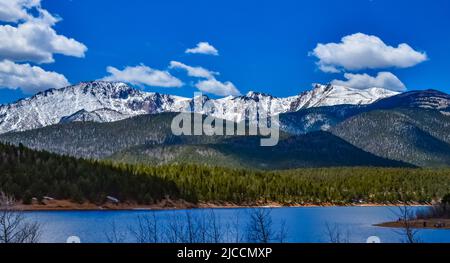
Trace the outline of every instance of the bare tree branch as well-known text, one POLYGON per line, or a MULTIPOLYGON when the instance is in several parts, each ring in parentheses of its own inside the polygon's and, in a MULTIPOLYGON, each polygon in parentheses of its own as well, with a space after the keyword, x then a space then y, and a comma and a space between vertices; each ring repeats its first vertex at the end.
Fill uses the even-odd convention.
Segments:
POLYGON ((416 218, 412 208, 405 202, 403 205, 397 207, 398 211, 394 213, 398 218, 398 222, 401 223, 401 229, 394 232, 404 237, 402 241, 408 243, 421 243, 421 241, 419 237, 418 236, 419 230, 415 227, 413 223, 416 218))
POLYGON ((343 231, 338 224, 331 225, 328 223, 326 223, 326 234, 330 243, 350 243, 350 233, 347 229, 347 231, 343 231))
POLYGON ((0 191, 0 243, 37 243, 39 240, 41 232, 41 228, 40 224, 36 222, 32 222, 26 219, 23 211, 18 210, 14 208, 15 202, 14 198, 8 196, 4 193, 0 191))

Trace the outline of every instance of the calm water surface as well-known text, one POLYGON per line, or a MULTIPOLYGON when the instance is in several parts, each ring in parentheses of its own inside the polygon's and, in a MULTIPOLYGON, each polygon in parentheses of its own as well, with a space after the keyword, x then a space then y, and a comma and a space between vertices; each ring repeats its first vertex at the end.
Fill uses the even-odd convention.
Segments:
MULTIPOLYGON (((338 226, 339 230, 349 236, 351 242, 365 242, 369 236, 379 236, 383 242, 402 242, 402 237, 393 229, 372 226, 375 224, 388 221, 396 220, 396 208, 382 207, 322 207, 320 208, 278 208, 270 210, 275 230, 284 222, 288 230, 287 242, 305 242, 309 243, 328 242, 327 225, 338 226)), ((106 233, 111 231, 111 227, 114 223, 117 232, 124 234, 125 242, 135 242, 134 237, 129 232, 130 227, 136 226, 136 221, 139 216, 148 215, 154 212, 137 211, 82 211, 52 212, 26 212, 29 218, 39 221, 43 226, 41 241, 53 243, 65 242, 68 236, 79 236, 82 242, 93 243, 109 242, 106 233)), ((176 216, 184 217, 188 212, 195 216, 200 216, 213 212, 223 226, 233 224, 238 216, 240 229, 245 232, 250 214, 250 209, 198 209, 192 210, 155 211, 160 224, 166 224, 176 216)), ((437 243, 441 242, 450 243, 450 230, 421 230, 419 234, 422 241, 437 243)))

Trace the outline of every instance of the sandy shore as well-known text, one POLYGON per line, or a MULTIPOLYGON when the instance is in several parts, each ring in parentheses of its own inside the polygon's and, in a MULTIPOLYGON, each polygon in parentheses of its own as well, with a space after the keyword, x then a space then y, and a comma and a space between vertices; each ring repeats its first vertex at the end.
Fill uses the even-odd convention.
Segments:
MULTIPOLYGON (((74 211, 117 210, 167 210, 205 208, 239 208, 262 207, 274 208, 291 207, 394 207, 398 205, 394 204, 361 203, 337 204, 328 203, 318 204, 287 204, 289 205, 273 202, 261 202, 249 204, 237 204, 224 202, 216 203, 211 203, 201 202, 196 204, 187 202, 183 200, 179 200, 175 201, 171 200, 164 200, 157 204, 151 205, 141 205, 133 203, 123 203, 117 204, 107 203, 103 204, 85 203, 81 204, 65 200, 48 200, 38 204, 24 205, 19 205, 15 206, 16 209, 26 211, 74 211)), ((410 203, 409 206, 426 206, 431 204, 410 203)))

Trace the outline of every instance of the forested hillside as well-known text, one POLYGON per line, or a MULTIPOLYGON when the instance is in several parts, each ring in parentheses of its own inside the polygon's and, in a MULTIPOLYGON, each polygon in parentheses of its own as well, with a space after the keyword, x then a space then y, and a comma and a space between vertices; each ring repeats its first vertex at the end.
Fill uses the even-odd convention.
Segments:
POLYGON ((107 195, 115 196, 123 202, 146 204, 153 204, 166 198, 177 200, 183 199, 193 203, 202 202, 210 202, 219 203, 230 202, 243 205, 261 202, 276 202, 288 205, 305 203, 323 204, 321 203, 347 204, 357 202, 372 202, 385 203, 403 201, 427 202, 439 199, 450 190, 450 171, 446 169, 376 168, 323 168, 268 172, 192 165, 136 166, 90 161, 30 150, 22 146, 18 147, 0 144, 0 190, 12 195, 25 203, 30 203, 33 197, 41 199, 46 195, 58 199, 65 199, 80 203, 88 201, 92 203, 103 204, 107 195))
POLYGON ((108 123, 78 122, 56 125, 18 133, 12 133, 1 135, 0 140, 17 145, 21 143, 33 149, 49 151, 55 153, 78 157, 117 161, 135 164, 140 163, 150 165, 181 164, 194 164, 238 168, 261 169, 287 169, 309 167, 358 166, 396 167, 401 166, 412 166, 403 162, 388 160, 363 151, 328 132, 315 132, 308 134, 293 136, 281 132, 279 144, 274 147, 260 147, 260 136, 173 136, 170 126, 175 113, 166 113, 161 114, 140 116, 116 122, 108 123))
POLYGON ((366 111, 366 107, 357 105, 339 105, 335 106, 321 107, 305 109, 295 112, 280 114, 280 128, 284 131, 293 134, 300 135, 316 131, 327 130, 350 117, 366 111))
POLYGON ((70 157, 60 156, 46 152, 33 151, 22 146, 16 147, 8 145, 0 144, 0 190, 5 192, 26 203, 30 203, 33 197, 40 199, 45 196, 49 196, 59 199, 68 199, 78 202, 86 201, 102 203, 109 194, 123 200, 127 200, 142 203, 151 203, 156 202, 168 196, 175 199, 180 197, 178 189, 172 181, 158 177, 136 172, 129 166, 118 167, 93 161, 82 160, 70 157))
POLYGON ((401 160, 419 166, 429 167, 436 166, 450 166, 450 116, 434 110, 402 108, 391 110, 383 110, 373 111, 355 116, 344 121, 331 129, 331 132, 359 148, 376 155, 394 160, 401 160))
POLYGON ((340 204, 347 204, 356 202, 373 203, 388 203, 402 201, 427 202, 438 200, 448 193, 450 188, 450 169, 377 168, 321 168, 268 172, 245 170, 233 170, 221 168, 212 168, 190 165, 174 166, 157 167, 139 166, 137 170, 153 175, 158 175, 174 181, 179 187, 183 196, 202 201, 213 201, 220 202, 227 201, 237 203, 252 203, 258 201, 278 202, 286 204, 310 203, 319 204, 327 203, 340 204))
POLYGON ((260 147, 260 139, 256 137, 238 137, 225 139, 216 143, 192 144, 150 145, 145 145, 128 149, 113 155, 110 160, 129 163, 139 163, 149 165, 180 164, 191 164, 237 168, 272 170, 312 167, 372 166, 377 167, 412 167, 411 165, 398 161, 394 161, 378 157, 362 150, 327 132, 314 132, 309 134, 284 138, 274 147, 260 147))
POLYGON ((97 123, 87 121, 60 124, 23 132, 9 133, 0 135, 0 141, 17 145, 21 143, 30 148, 89 159, 118 161, 135 164, 157 165, 178 164, 198 164, 212 166, 274 170, 313 167, 372 166, 380 167, 405 166, 436 167, 450 167, 450 117, 448 109, 450 102, 450 96, 439 91, 427 90, 408 92, 384 99, 368 105, 343 105, 303 109, 298 111, 280 115, 281 133, 279 144, 271 148, 259 147, 259 138, 250 136, 174 136, 171 130, 171 122, 178 113, 166 113, 139 116, 115 122, 97 123))
POLYGON ((8 142, 17 145, 21 143, 30 148, 49 151, 54 153, 87 158, 100 158, 108 156, 116 152, 131 146, 149 143, 159 143, 170 140, 170 123, 174 115, 172 114, 161 114, 157 115, 149 115, 132 118, 117 122, 105 123, 83 122, 76 122, 50 126, 39 129, 16 133, 12 133, 1 135, 1 141, 8 142))
POLYGON ((145 115, 139 116, 115 122, 104 123, 86 122, 77 122, 54 125, 38 129, 15 133, 9 133, 0 135, 0 141, 11 143, 17 145, 21 143, 30 148, 38 150, 45 150, 50 152, 84 158, 101 159, 128 148, 141 145, 207 143, 212 143, 228 138, 225 136, 173 136, 171 129, 172 120, 178 113, 161 113, 163 114, 145 115))

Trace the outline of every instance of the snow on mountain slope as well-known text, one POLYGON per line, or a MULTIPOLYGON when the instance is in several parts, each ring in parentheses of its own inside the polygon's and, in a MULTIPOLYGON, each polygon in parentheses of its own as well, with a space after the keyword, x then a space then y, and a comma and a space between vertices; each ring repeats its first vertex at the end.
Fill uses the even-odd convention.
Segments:
MULTIPOLYGON (((132 88, 126 84, 117 82, 92 81, 60 89, 54 89, 39 93, 32 97, 8 105, 0 106, 0 134, 12 131, 20 131, 38 128, 63 122, 80 121, 110 122, 144 114, 155 114, 165 112, 192 112, 195 99, 147 92, 132 88)), ((255 121, 250 115, 248 109, 254 108, 258 104, 266 110, 270 116, 299 110, 305 108, 346 104, 368 104, 378 100, 398 94, 392 91, 376 88, 365 90, 359 90, 343 87, 316 85, 314 89, 295 96, 284 98, 277 98, 270 95, 254 92, 250 92, 244 96, 235 97, 231 96, 219 99, 211 99, 206 96, 202 97, 202 104, 210 106, 195 110, 196 112, 228 120, 237 121, 248 119, 255 121)))
POLYGON ((347 104, 352 105, 361 105, 370 104, 380 99, 389 97, 400 94, 397 92, 379 88, 371 88, 363 90, 340 86, 324 85, 316 84, 313 90, 304 92, 300 95, 295 108, 297 110, 305 108, 309 108, 327 106, 331 106, 347 104))
POLYGON ((309 108, 327 106, 331 106, 347 104, 352 105, 361 105, 370 104, 381 99, 393 96, 400 93, 379 88, 371 88, 366 90, 352 89, 347 87, 327 85, 315 85, 314 89, 305 92, 297 96, 293 96, 285 98, 278 98, 267 94, 255 92, 250 92, 243 96, 235 97, 227 97, 215 100, 210 100, 206 97, 205 101, 209 101, 213 106, 207 107, 200 111, 195 112, 209 115, 228 120, 239 122, 245 120, 256 121, 257 115, 249 113, 249 109, 254 109, 258 106, 263 108, 266 113, 271 116, 289 112, 294 112, 302 109, 309 108))
POLYGON ((216 117, 227 120, 239 122, 246 120, 253 122, 257 121, 257 115, 255 113, 259 106, 259 113, 262 113, 261 108, 269 116, 285 113, 291 111, 292 104, 297 98, 297 96, 285 98, 277 98, 267 94, 254 92, 250 92, 243 96, 231 97, 208 101, 213 105, 213 110, 207 107, 206 106, 202 112, 196 111, 196 112, 216 117))
POLYGON ((156 113, 170 111, 171 108, 189 101, 178 97, 144 92, 134 89, 123 83, 97 82, 86 82, 60 89, 54 89, 39 93, 30 98, 24 99, 12 104, 0 107, 0 133, 12 131, 21 131, 56 124, 63 120, 67 121, 70 116, 75 120, 84 120, 79 114, 84 113, 86 120, 91 120, 115 121, 134 116, 151 113, 156 113), (71 116, 77 113, 79 116, 71 116), (92 116, 87 117, 87 113, 92 116))

